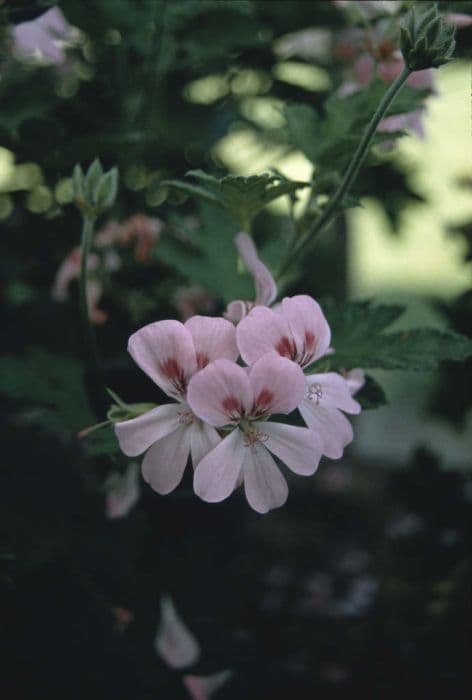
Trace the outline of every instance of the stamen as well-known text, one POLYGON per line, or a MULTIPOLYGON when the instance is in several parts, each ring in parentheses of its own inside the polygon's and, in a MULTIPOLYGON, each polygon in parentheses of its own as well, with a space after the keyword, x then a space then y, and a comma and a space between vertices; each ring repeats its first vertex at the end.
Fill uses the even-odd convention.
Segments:
POLYGON ((323 396, 323 392, 322 387, 318 382, 308 388, 307 393, 307 398, 312 401, 314 401, 318 406, 323 396))
POLYGON ((180 423, 184 425, 190 425, 194 422, 196 418, 194 414, 190 411, 183 411, 179 413, 179 423, 180 423))
POLYGON ((249 447, 253 449, 257 443, 264 443, 268 440, 269 436, 256 428, 252 427, 245 431, 245 438, 243 443, 245 447, 249 447))

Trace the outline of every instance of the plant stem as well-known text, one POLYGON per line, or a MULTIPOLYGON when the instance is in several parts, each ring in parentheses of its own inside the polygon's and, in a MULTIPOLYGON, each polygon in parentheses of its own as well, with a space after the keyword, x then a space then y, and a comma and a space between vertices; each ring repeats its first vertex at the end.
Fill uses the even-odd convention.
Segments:
POLYGON ((276 277, 278 280, 293 263, 304 249, 310 245, 312 241, 331 221, 334 216, 339 210, 339 206, 350 189, 368 152, 378 125, 388 110, 397 94, 411 73, 410 69, 406 65, 401 73, 390 86, 384 95, 365 131, 351 160, 340 185, 327 204, 325 209, 311 230, 307 231, 298 241, 285 262, 281 267, 276 277))
MULTIPOLYGON (((83 219, 81 246, 79 289, 79 296, 80 308, 86 348, 86 354, 90 365, 90 369, 95 385, 103 386, 102 374, 98 358, 94 331, 91 324, 87 299, 87 278, 88 262, 92 241, 95 221, 94 217, 84 213, 83 219)), ((92 401, 99 415, 105 405, 103 401, 92 401)))

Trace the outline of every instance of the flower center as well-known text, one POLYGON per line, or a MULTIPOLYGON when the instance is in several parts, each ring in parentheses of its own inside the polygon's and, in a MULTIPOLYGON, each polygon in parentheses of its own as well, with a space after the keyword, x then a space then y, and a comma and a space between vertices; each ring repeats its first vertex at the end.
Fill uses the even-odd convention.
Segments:
POLYGON ((308 386, 307 393, 307 398, 317 404, 318 406, 323 396, 323 392, 322 387, 319 383, 315 383, 309 387, 308 386))
POLYGON ((252 425, 244 430, 244 446, 252 448, 253 450, 258 443, 263 443, 267 441, 269 436, 261 431, 255 426, 252 425))

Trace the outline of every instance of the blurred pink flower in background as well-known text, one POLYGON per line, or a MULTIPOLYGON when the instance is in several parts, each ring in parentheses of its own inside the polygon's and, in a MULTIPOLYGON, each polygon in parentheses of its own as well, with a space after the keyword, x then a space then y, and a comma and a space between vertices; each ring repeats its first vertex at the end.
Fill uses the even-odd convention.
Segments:
POLYGON ((119 239, 122 244, 127 244, 134 241, 134 256, 137 262, 145 262, 149 261, 154 247, 164 226, 163 222, 157 218, 151 218, 143 214, 138 213, 131 217, 121 224, 119 239))
POLYGON ((232 675, 232 671, 226 670, 207 676, 200 676, 189 674, 183 676, 182 681, 193 700, 209 700, 229 679, 232 675))
POLYGON ((197 285, 193 285, 186 287, 179 287, 174 294, 173 302, 180 315, 181 320, 184 321, 199 313, 208 313, 214 310, 215 305, 215 301, 208 291, 197 285))
POLYGON ((59 65, 65 64, 66 59, 65 47, 72 45, 77 38, 78 34, 77 30, 70 26, 59 7, 55 6, 35 19, 27 22, 20 23, 13 28, 13 52, 17 57, 59 65))
POLYGON ((199 644, 194 636, 184 623, 178 613, 170 597, 166 596, 162 596, 160 605, 161 613, 160 622, 157 629, 155 640, 155 649, 157 654, 173 669, 180 669, 191 665, 198 661, 201 652, 199 644))
MULTIPOLYGON (((68 255, 61 264, 57 271, 53 284, 51 292, 52 297, 58 301, 67 301, 70 297, 70 286, 72 282, 78 280, 80 275, 81 255, 81 251, 79 247, 75 247, 68 255)), ((97 306, 103 291, 100 281, 92 275, 98 271, 100 264, 100 259, 97 254, 93 253, 88 256, 87 265, 88 278, 87 281, 87 301, 89 316, 92 323, 98 325, 103 324, 107 319, 107 314, 97 306)))

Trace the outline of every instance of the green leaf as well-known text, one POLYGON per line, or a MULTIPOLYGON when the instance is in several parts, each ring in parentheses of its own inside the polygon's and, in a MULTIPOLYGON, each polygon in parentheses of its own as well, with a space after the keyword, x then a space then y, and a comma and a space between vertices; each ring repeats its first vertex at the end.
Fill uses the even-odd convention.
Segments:
POLYGON ((403 309, 398 306, 374 306, 367 302, 358 302, 342 305, 331 302, 324 304, 325 312, 332 331, 332 345, 336 351, 329 357, 331 369, 374 368, 394 370, 423 370, 434 369, 441 361, 448 360, 461 361, 472 355, 472 340, 453 332, 427 328, 415 329, 385 333, 384 330, 399 317, 403 309))
POLYGON ((4 356, 0 358, 0 393, 12 399, 24 401, 49 409, 44 413, 36 412, 37 422, 43 422, 49 426, 51 422, 51 410, 61 427, 76 432, 95 421, 95 417, 90 408, 83 382, 83 371, 81 365, 72 358, 56 355, 40 349, 33 349, 21 357, 4 356), (44 415, 44 421, 40 418, 44 415))
POLYGON ((185 174, 197 180, 199 184, 195 185, 184 181, 172 180, 166 180, 161 183, 163 187, 171 187, 202 200, 211 202, 225 208, 232 218, 239 222, 240 226, 246 231, 253 219, 262 208, 275 199, 285 195, 294 195, 298 189, 309 187, 310 183, 289 180, 279 174, 267 173, 246 177, 231 175, 218 179, 200 170, 192 170, 185 174))

